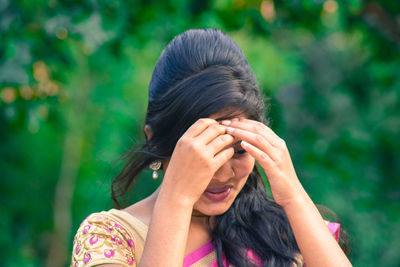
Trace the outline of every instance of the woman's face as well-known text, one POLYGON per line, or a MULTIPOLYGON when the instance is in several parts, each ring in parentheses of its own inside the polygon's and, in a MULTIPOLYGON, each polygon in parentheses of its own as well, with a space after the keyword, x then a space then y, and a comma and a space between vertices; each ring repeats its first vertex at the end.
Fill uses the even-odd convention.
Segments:
POLYGON ((212 216, 219 215, 226 212, 230 207, 237 196, 247 181, 249 175, 253 169, 255 160, 240 146, 240 140, 235 140, 233 146, 235 150, 234 156, 218 169, 216 173, 215 173, 206 190, 201 196, 194 206, 193 213, 194 216, 199 216, 203 215, 212 216))
MULTIPOLYGON (((193 216, 213 216, 223 214, 228 210, 239 193, 245 184, 251 171, 253 170, 255 161, 253 157, 248 154, 240 145, 241 140, 235 138, 233 144, 231 145, 234 149, 234 155, 215 172, 210 182, 205 191, 194 205, 193 212, 193 216)), ((219 112, 210 116, 210 118, 215 119, 226 117, 226 115, 233 114, 230 112, 219 112)), ((164 171, 168 168, 169 160, 163 162, 164 171)), ((241 116, 239 118, 245 118, 247 117, 241 116)))
MULTIPOLYGON (((224 213, 228 210, 239 193, 245 184, 251 171, 253 170, 255 161, 253 157, 248 154, 240 145, 241 140, 235 139, 232 145, 235 152, 233 157, 224 164, 216 171, 205 192, 201 196, 194 206, 193 213, 194 216, 203 216, 201 215, 212 216, 219 215, 224 213)), ((222 118, 225 112, 218 112, 218 113, 211 115, 210 118, 215 119, 222 118)))

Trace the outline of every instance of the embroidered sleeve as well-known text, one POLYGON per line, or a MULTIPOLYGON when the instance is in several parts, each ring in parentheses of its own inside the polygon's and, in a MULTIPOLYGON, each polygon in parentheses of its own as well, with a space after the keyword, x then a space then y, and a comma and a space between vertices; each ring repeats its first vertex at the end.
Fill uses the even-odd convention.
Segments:
POLYGON ((119 264, 123 266, 135 267, 135 249, 133 237, 129 234, 125 228, 115 220, 105 214, 97 213, 91 215, 83 221, 78 230, 73 242, 73 249, 72 254, 71 267, 88 267, 103 264, 119 264))

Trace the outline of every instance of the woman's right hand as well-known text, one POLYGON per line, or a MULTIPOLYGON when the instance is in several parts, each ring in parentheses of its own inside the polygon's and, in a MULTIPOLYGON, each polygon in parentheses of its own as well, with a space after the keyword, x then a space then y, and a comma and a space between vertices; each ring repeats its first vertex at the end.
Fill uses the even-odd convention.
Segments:
POLYGON ((234 138, 230 135, 226 133, 226 126, 221 125, 215 120, 207 118, 203 118, 194 123, 183 135, 179 140, 176 145, 170 160, 166 165, 166 169, 163 181, 161 187, 161 191, 179 202, 193 206, 206 189, 216 171, 234 155, 234 149, 228 146, 233 143, 234 138))
POLYGON ((206 189, 211 180, 218 169, 233 156, 234 150, 231 145, 234 139, 231 135, 226 134, 226 126, 221 125, 216 121, 212 119, 200 119, 189 128, 178 141, 169 162, 164 165, 165 175, 152 210, 152 214, 148 232, 142 256, 138 266, 144 267, 159 266, 177 267, 182 266, 192 217, 193 206, 206 189))

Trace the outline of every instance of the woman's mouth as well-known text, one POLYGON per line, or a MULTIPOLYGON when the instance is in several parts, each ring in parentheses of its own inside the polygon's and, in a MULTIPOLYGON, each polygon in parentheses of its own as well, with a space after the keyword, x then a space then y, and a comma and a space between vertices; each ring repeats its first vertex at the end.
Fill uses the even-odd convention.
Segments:
POLYGON ((205 192, 203 193, 209 200, 218 202, 224 200, 229 194, 232 187, 227 185, 228 186, 217 187, 213 187, 207 188, 205 192))

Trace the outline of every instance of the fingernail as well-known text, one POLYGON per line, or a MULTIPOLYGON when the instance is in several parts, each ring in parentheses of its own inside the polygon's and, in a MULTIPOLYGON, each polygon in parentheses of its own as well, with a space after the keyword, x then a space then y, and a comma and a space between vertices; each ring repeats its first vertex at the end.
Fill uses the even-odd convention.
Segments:
POLYGON ((247 142, 242 140, 241 143, 242 146, 244 147, 248 147, 249 146, 249 142, 248 144, 247 142))
POLYGON ((225 120, 220 123, 227 126, 231 124, 231 121, 229 120, 225 120))
POLYGON ((235 129, 231 127, 227 127, 227 131, 228 133, 232 133, 234 130, 235 129))

